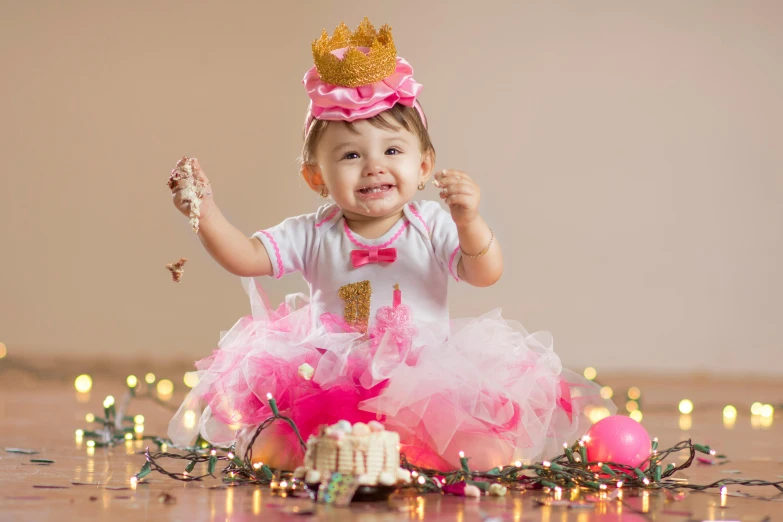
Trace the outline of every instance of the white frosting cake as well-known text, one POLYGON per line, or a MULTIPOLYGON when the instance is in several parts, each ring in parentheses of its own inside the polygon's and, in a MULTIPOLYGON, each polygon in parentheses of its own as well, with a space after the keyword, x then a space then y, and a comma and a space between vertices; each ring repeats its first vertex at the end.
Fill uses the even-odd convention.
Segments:
POLYGON ((396 432, 386 431, 382 424, 373 421, 368 424, 358 423, 352 426, 348 421, 341 421, 331 426, 322 426, 318 436, 312 436, 308 439, 304 465, 295 470, 294 477, 309 483, 318 483, 329 478, 333 472, 337 472, 354 476, 360 485, 381 485, 392 486, 401 482, 408 483, 411 479, 410 471, 400 468, 399 436, 396 432))

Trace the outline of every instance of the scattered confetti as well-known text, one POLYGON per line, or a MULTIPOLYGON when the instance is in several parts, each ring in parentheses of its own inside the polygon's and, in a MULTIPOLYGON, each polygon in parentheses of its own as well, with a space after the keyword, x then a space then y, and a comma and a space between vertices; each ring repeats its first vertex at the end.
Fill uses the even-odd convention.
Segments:
POLYGON ((161 503, 166 504, 171 504, 176 503, 176 497, 166 492, 162 492, 158 497, 158 501, 161 503))
POLYGON ((33 450, 29 449, 17 448, 5 447, 5 451, 9 453, 29 454, 36 454, 40 452, 33 450))

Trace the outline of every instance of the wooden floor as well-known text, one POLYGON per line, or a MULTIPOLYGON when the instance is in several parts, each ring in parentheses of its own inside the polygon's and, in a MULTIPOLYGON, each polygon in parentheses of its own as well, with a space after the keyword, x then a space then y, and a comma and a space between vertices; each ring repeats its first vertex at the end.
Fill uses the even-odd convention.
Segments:
MULTIPOLYGON (((75 429, 86 429, 85 413, 101 413, 103 399, 110 394, 119 399, 125 390, 124 378, 95 376, 90 394, 78 394, 73 387, 74 374, 55 377, 8 366, 8 361, 0 360, 0 520, 179 520, 184 521, 265 519, 355 520, 368 521, 414 520, 587 522, 605 520, 642 521, 740 520, 744 521, 783 520, 783 495, 771 487, 730 487, 725 508, 721 508, 718 490, 688 493, 681 501, 654 493, 636 496, 628 490, 621 501, 598 503, 590 511, 537 505, 541 492, 529 492, 498 498, 467 499, 438 495, 395 495, 388 503, 355 505, 349 508, 315 506, 307 500, 275 497, 268 489, 253 487, 224 487, 216 480, 185 484, 155 473, 148 477, 148 484, 130 488, 129 479, 144 462, 139 441, 111 448, 87 448, 86 441, 76 442, 75 429), (2 451, 11 447, 38 451, 33 455, 2 451), (30 459, 49 459, 54 463, 33 463, 30 459)), ((603 377, 601 382, 614 388, 616 402, 625 410, 625 392, 631 385, 641 388, 643 423, 652 436, 657 436, 663 449, 687 438, 710 445, 731 458, 723 465, 694 464, 684 475, 691 483, 707 483, 726 478, 756 478, 770 481, 783 480, 783 422, 779 415, 770 419, 751 416, 750 407, 755 400, 779 407, 783 401, 783 379, 771 382, 739 378, 729 381, 705 377, 656 378, 624 375, 603 377), (689 419, 678 412, 678 402, 685 397, 693 401, 695 408, 689 419), (723 408, 729 403, 736 407, 739 415, 733 425, 724 423, 723 408)), ((164 435, 171 412, 153 401, 135 398, 128 413, 145 415, 145 433, 164 435)), ((180 377, 169 404, 176 404, 185 391, 180 377)), ((172 470, 182 466, 172 462, 172 470)))

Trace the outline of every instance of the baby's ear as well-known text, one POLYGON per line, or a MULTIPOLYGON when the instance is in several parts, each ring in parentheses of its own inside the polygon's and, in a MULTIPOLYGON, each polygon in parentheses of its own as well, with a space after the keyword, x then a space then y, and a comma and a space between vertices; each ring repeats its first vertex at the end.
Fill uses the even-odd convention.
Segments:
POLYGON ((422 152, 421 160, 420 173, 420 181, 425 182, 430 178, 434 170, 435 160, 435 155, 434 151, 430 150, 428 151, 422 152))
POLYGON ((320 192, 324 186, 323 178, 322 178, 319 167, 315 165, 302 164, 300 172, 305 181, 311 189, 317 192, 320 192))

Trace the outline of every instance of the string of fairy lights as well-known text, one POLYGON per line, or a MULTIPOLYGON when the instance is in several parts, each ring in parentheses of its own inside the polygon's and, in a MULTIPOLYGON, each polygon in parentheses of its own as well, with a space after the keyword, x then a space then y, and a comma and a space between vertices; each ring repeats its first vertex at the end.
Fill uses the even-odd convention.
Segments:
MULTIPOLYGON (((772 486, 783 493, 783 481, 726 478, 709 484, 690 484, 688 480, 678 476, 678 472, 689 467, 699 453, 716 458, 727 458, 708 446, 685 440, 667 449, 658 449, 658 439, 653 439, 649 457, 635 467, 620 463, 589 461, 586 447, 590 436, 585 436, 570 445, 564 444, 563 453, 547 461, 525 465, 519 461, 484 471, 469 469, 469 457, 460 451, 460 469, 447 471, 417 467, 401 455, 401 465, 411 473, 412 483, 404 487, 415 488, 419 493, 438 492, 466 495, 469 487, 478 492, 505 494, 506 489, 519 490, 540 489, 557 503, 565 495, 573 499, 580 491, 593 492, 602 500, 622 499, 623 491, 632 488, 646 491, 683 489, 700 490, 719 488, 722 502, 725 506, 728 486, 772 486), (682 464, 664 463, 666 459, 678 452, 688 452, 682 464)), ((292 471, 275 469, 253 459, 253 443, 260 433, 276 422, 284 422, 296 434, 300 451, 307 448, 296 425, 290 418, 280 414, 275 400, 269 393, 266 400, 272 414, 259 425, 243 456, 237 455, 233 447, 216 447, 199 438, 193 447, 180 448, 163 438, 144 434, 144 416, 126 414, 131 398, 140 397, 162 400, 151 393, 155 379, 147 375, 145 379, 147 387, 141 387, 138 379, 130 375, 126 381, 127 391, 118 405, 110 395, 103 402, 103 416, 88 415, 87 420, 99 424, 97 429, 76 431, 77 441, 87 437, 88 452, 94 452, 95 447, 107 447, 132 440, 148 440, 157 446, 158 452, 151 452, 148 446, 143 453, 145 461, 140 470, 128 480, 134 490, 153 471, 176 480, 188 482, 220 477, 224 485, 256 484, 270 487, 272 491, 285 496, 301 492, 313 487, 294 477, 292 471), (164 459, 187 461, 182 470, 170 471, 159 463, 164 459), (206 466, 206 470, 196 471, 198 465, 206 466), (180 453, 168 451, 170 447, 178 449, 180 453), (217 474, 218 463, 222 467, 217 474)))

